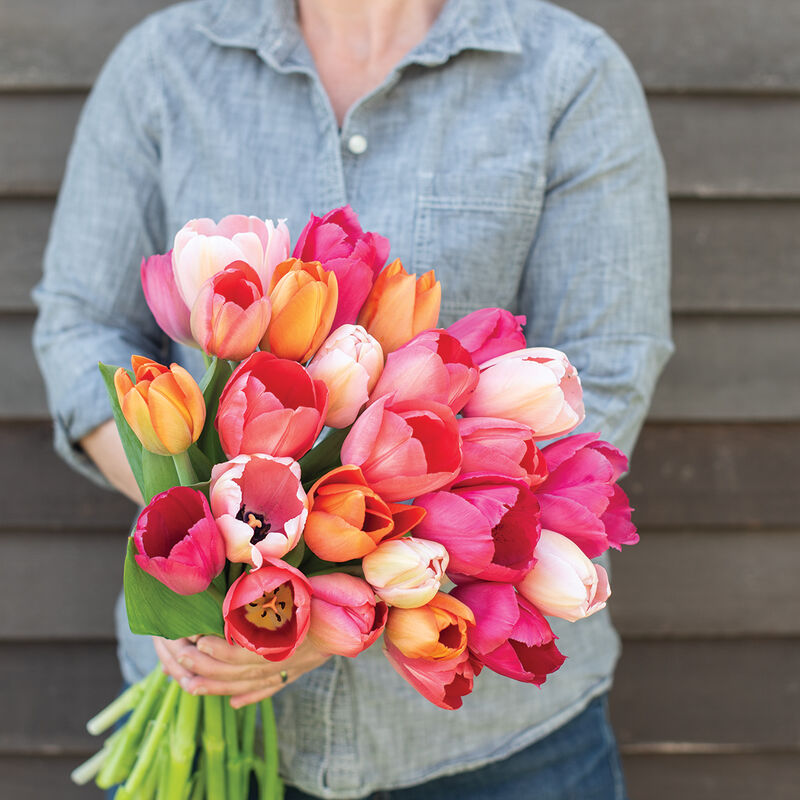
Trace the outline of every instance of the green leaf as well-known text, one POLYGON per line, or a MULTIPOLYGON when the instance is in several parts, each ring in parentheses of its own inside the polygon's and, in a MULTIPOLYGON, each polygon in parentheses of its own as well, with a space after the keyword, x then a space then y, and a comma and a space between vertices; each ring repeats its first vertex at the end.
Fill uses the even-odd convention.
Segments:
POLYGON ((223 462, 227 460, 221 446, 214 422, 218 409, 220 396, 232 373, 232 368, 228 361, 214 357, 199 384, 206 406, 206 418, 203 430, 197 442, 200 450, 205 454, 212 464, 223 462))
POLYGON ((306 546, 304 540, 301 538, 296 546, 290 551, 282 557, 282 560, 289 565, 298 568, 305 554, 306 546))
POLYGON ((311 484, 335 467, 341 465, 340 456, 341 447, 352 426, 342 429, 332 429, 324 439, 299 460, 302 474, 304 487, 311 484))
POLYGON ((143 492, 145 503, 149 503, 154 496, 180 484, 175 466, 171 456, 160 456, 143 448, 142 457, 142 466, 144 485, 143 492))
POLYGON ((135 560, 136 550, 132 536, 128 541, 124 572, 124 586, 126 607, 131 631, 136 634, 162 636, 170 639, 207 634, 222 636, 223 632, 223 623, 220 603, 210 592, 206 591, 192 595, 178 595, 140 568, 135 560))

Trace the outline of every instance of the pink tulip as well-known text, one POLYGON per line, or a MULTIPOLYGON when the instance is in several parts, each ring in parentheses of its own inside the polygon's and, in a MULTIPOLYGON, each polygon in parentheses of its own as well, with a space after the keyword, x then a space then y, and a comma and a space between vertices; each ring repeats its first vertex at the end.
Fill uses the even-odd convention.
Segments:
POLYGON ((389 397, 381 397, 366 409, 356 421, 341 448, 341 463, 359 466, 369 485, 387 501, 406 500, 440 487, 453 480, 457 474, 461 463, 460 440, 455 416, 448 406, 433 402, 418 400, 394 404, 389 397))
POLYGON ((330 654, 354 657, 374 643, 385 627, 388 610, 385 603, 376 601, 372 588, 363 579, 343 573, 332 573, 308 578, 312 588, 311 619, 308 635, 319 650, 330 654))
POLYGON ((548 348, 529 348, 505 354, 482 364, 478 386, 464 409, 464 415, 497 417, 523 423, 533 429, 535 441, 563 435, 574 429, 585 418, 580 381, 576 371, 562 352, 548 348))
POLYGON ((468 606, 475 614, 475 626, 468 631, 468 648, 481 663, 497 673, 518 681, 542 685, 547 676, 560 668, 566 659, 556 647, 554 634, 546 620, 538 610, 507 583, 475 582, 456 587, 451 593, 468 606))
POLYGON ((310 622, 311 588, 307 578, 298 570, 280 560, 271 558, 259 569, 243 573, 230 587, 223 601, 224 634, 229 643, 238 645, 256 653, 270 661, 282 661, 291 655, 306 636, 310 622))
POLYGON ((362 566, 365 578, 381 599, 389 605, 402 608, 416 608, 427 604, 438 592, 449 562, 448 553, 441 544, 409 536, 380 543, 377 548, 362 558, 362 566))
POLYGON ((387 356, 386 365, 371 396, 372 401, 384 395, 393 395, 393 402, 402 402, 421 398, 448 405, 455 413, 459 412, 471 395, 478 383, 478 370, 469 354, 453 336, 442 330, 432 329, 423 332, 387 356))
POLYGON ((258 569, 265 558, 280 558, 296 546, 299 541, 308 513, 308 501, 301 483, 301 473, 299 465, 291 459, 258 454, 240 456, 213 467, 209 492, 212 512, 225 540, 226 554, 230 561, 250 564, 258 569))
POLYGON ((154 255, 142 261, 140 271, 143 289, 146 301, 158 325, 172 340, 192 347, 196 346, 190 327, 190 311, 177 288, 172 267, 172 250, 163 255, 154 255))
POLYGON ((203 284, 216 273, 235 261, 243 261, 253 268, 260 278, 262 294, 268 295, 270 280, 276 265, 288 258, 290 245, 289 230, 281 220, 276 227, 272 221, 240 215, 228 215, 217 223, 207 218, 191 220, 175 236, 172 261, 176 285, 188 308, 193 306, 203 284))
POLYGON ((527 425, 504 419, 479 417, 466 417, 458 420, 463 456, 461 473, 485 472, 525 479, 532 488, 542 483, 547 476, 547 466, 544 456, 535 444, 533 432, 527 425))
POLYGON ((229 360, 239 361, 254 353, 266 329, 270 318, 270 301, 263 295, 259 277, 245 262, 236 261, 207 280, 200 290, 191 312, 191 327, 193 336, 204 352, 210 355, 229 360))
POLYGON ((205 497, 201 492, 187 487, 176 486, 155 496, 139 516, 133 536, 138 554, 134 557, 139 567, 178 594, 187 595, 204 591, 225 566, 225 544, 205 497))
POLYGON ((625 471, 628 463, 625 455, 592 432, 567 437, 541 450, 550 471, 549 477, 535 490, 541 506, 542 525, 567 537, 577 544, 590 559, 604 552, 609 546, 619 550, 623 544, 632 545, 639 541, 639 537, 631 520, 631 509, 625 492, 615 483, 625 471))
POLYGON ((363 231, 353 210, 348 205, 329 212, 320 218, 313 215, 299 236, 294 249, 293 256, 307 262, 319 261, 326 270, 334 271, 340 287, 339 302, 333 324, 333 330, 344 324, 355 322, 375 279, 387 260, 390 247, 387 239, 377 234, 363 231))
POLYGON ((313 379, 324 382, 328 389, 329 404, 325 424, 335 428, 343 428, 352 424, 367 401, 383 369, 383 353, 379 343, 360 326, 347 324, 340 326, 327 338, 306 368, 313 379))
POLYGON ((521 579, 530 569, 534 562, 534 552, 540 532, 538 503, 525 480, 479 473, 462 477, 447 491, 439 491, 417 497, 415 504, 428 512, 414 530, 415 536, 441 543, 449 554, 449 574, 483 580, 513 582, 521 579))
POLYGON ((233 373, 221 395, 215 423, 223 450, 228 458, 243 454, 263 453, 298 459, 312 447, 322 429, 327 410, 327 389, 322 381, 313 380, 306 370, 297 362, 278 358, 269 353, 257 352, 241 363, 233 373))
POLYGON ((601 565, 595 564, 586 557, 578 546, 565 537, 555 532, 543 529, 535 552, 536 562, 533 568, 517 585, 519 592, 545 614, 573 621, 586 617, 605 607, 606 601, 611 594, 607 573, 601 565))
POLYGON ((526 341, 522 329, 526 322, 526 316, 516 316, 502 308, 484 308, 471 313, 457 321, 447 328, 448 333, 456 337, 471 354, 475 363, 479 365, 498 356, 526 347, 526 341))

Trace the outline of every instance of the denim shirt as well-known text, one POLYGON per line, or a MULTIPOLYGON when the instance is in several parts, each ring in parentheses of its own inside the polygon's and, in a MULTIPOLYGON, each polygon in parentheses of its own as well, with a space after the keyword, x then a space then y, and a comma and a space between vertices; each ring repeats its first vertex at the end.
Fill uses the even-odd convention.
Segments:
MULTIPOLYGON (((180 4, 155 14, 128 34, 109 58, 82 113, 46 251, 44 278, 34 293, 41 310, 34 338, 54 417, 57 450, 77 468, 98 477, 75 442, 111 415, 96 363, 127 364, 132 353, 177 359, 199 374, 199 354, 176 346, 170 354, 144 301, 138 274, 141 257, 168 250, 175 233, 189 218, 237 213, 287 219, 294 238, 310 216, 350 203, 366 229, 384 234, 409 271, 435 270, 443 285, 441 325, 483 306, 502 306, 528 316, 528 342, 563 349, 582 376, 589 429, 630 452, 645 414, 656 379, 671 350, 668 307, 668 218, 662 162, 638 81, 621 51, 600 29, 539 0, 449 0, 424 41, 403 59, 380 86, 355 103, 339 126, 299 30, 290 0, 234 0, 180 4)), ((445 712, 422 698, 391 669, 377 645, 355 659, 334 658, 276 696, 283 774, 288 782, 326 799, 355 797, 481 766, 517 751, 563 724, 609 687, 619 644, 606 612, 575 624, 553 621, 567 664, 540 689, 483 671, 461 710, 445 712)), ((120 652, 125 677, 136 680, 156 662, 149 639, 131 636, 120 614, 120 652)))

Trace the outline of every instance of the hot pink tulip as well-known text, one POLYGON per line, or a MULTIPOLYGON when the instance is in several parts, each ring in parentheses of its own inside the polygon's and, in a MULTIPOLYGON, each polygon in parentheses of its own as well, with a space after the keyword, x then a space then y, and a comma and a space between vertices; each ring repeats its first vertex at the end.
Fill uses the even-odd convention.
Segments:
POLYGON ((390 247, 387 239, 377 234, 363 231, 352 208, 348 205, 331 211, 320 218, 313 215, 299 236, 294 249, 293 256, 307 262, 319 261, 326 270, 334 271, 339 284, 339 303, 333 323, 333 329, 347 323, 354 323, 375 279, 387 260, 390 247))
POLYGON ((192 308, 202 286, 208 279, 234 261, 244 261, 252 267, 260 278, 262 293, 268 296, 270 280, 276 265, 288 258, 290 245, 289 230, 281 220, 276 227, 272 221, 240 215, 228 215, 217 223, 207 218, 191 220, 175 236, 172 261, 176 285, 187 306, 192 308))
POLYGON ((589 558, 594 558, 610 547, 621 549, 621 544, 632 545, 639 541, 639 537, 631 520, 631 509, 625 492, 615 483, 625 471, 628 463, 625 455, 592 432, 567 437, 541 450, 550 471, 549 477, 535 490, 541 506, 542 525, 567 537, 577 544, 589 558))
POLYGON ((536 562, 533 568, 517 585, 519 592, 545 614, 573 621, 586 617, 605 607, 606 601, 611 594, 607 573, 603 567, 590 561, 575 543, 555 532, 543 529, 535 552, 536 562))
POLYGON ((142 261, 140 271, 143 289, 146 301, 159 327, 174 341, 191 346, 196 346, 190 327, 190 310, 184 301, 176 285, 172 265, 172 250, 163 255, 154 255, 142 261))
POLYGON ((478 386, 463 411, 465 416, 486 416, 507 419, 523 423, 533 429, 535 441, 563 435, 574 429, 585 418, 579 376, 562 352, 548 348, 530 348, 505 354, 482 364, 478 386))
POLYGON ((458 420, 462 444, 463 459, 461 473, 485 472, 525 479, 532 488, 542 483, 547 476, 547 466, 544 456, 534 443, 533 431, 524 424, 498 418, 466 417, 458 420))
POLYGON ((442 330, 433 329, 423 332, 387 356, 385 367, 371 396, 372 401, 384 395, 393 395, 393 402, 408 401, 421 398, 448 405, 457 414, 465 404, 478 384, 478 370, 469 354, 455 337, 442 330))
POLYGON ((280 359, 269 353, 257 352, 241 363, 233 373, 221 395, 215 423, 223 450, 229 458, 245 453, 264 453, 275 456, 285 456, 297 459, 312 447, 323 426, 327 410, 327 388, 322 381, 313 380, 307 371, 295 361, 280 359))
POLYGON ((215 519, 224 537, 227 557, 230 561, 247 563, 259 568, 266 557, 280 558, 297 545, 308 514, 308 501, 301 483, 300 465, 290 459, 257 454, 238 456, 230 461, 215 465, 212 470, 210 489, 210 504, 215 519))
POLYGON ((546 620, 532 604, 516 593, 512 585, 505 583, 473 582, 455 588, 452 594, 468 606, 475 614, 475 626, 468 631, 468 648, 481 663, 497 673, 515 680, 541 685, 547 676, 560 668, 566 659, 556 647, 554 634, 546 620))
POLYGON ((308 635, 319 650, 330 654, 354 657, 374 643, 385 627, 388 610, 385 603, 376 601, 372 588, 363 579, 343 573, 335 573, 309 577, 312 589, 311 610, 311 620, 308 635))
POLYGON ((366 409, 356 421, 341 448, 341 463, 359 466, 369 485, 387 501, 406 500, 444 485, 456 477, 461 463, 460 440, 455 416, 449 407, 439 403, 417 400, 394 404, 389 397, 381 397, 366 409))
POLYGON ((134 557, 139 567, 178 594, 187 595, 204 591, 225 566, 225 544, 205 497, 201 492, 187 487, 176 486, 155 496, 139 516, 133 536, 138 554, 134 557))
POLYGON ((266 329, 270 318, 270 301, 263 295, 259 277, 245 262, 236 261, 207 280, 200 290, 191 312, 191 327, 193 336, 204 352, 210 355, 229 360, 239 361, 254 353, 266 329))
POLYGON ((325 341, 307 367, 309 373, 314 379, 324 382, 328 389, 329 404, 325 424, 335 428, 343 428, 352 424, 367 401, 382 371, 384 362, 382 350, 379 343, 360 326, 347 324, 337 328, 325 341))
POLYGON ((447 328, 447 332, 459 339, 464 347, 470 352, 475 363, 480 365, 493 358, 526 347, 526 341, 522 329, 526 322, 526 316, 516 316, 502 308, 484 308, 471 313, 457 321, 447 328))
POLYGON ((227 640, 256 653, 270 661, 281 661, 289 657, 306 636, 310 621, 311 587, 307 579, 300 571, 277 559, 269 558, 260 569, 244 573, 230 586, 223 603, 224 633, 227 640))
POLYGON ((439 491, 417 497, 415 504, 428 512, 414 530, 414 536, 442 543, 449 554, 449 573, 484 580, 513 582, 521 579, 531 568, 540 531, 538 503, 525 480, 493 475, 474 474, 460 478, 448 491, 439 491))

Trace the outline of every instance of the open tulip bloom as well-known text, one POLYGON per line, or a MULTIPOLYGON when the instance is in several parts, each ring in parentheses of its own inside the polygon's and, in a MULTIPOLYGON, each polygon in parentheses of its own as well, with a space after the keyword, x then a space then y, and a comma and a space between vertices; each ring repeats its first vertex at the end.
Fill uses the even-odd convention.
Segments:
MULTIPOLYGON (((601 610, 611 594, 606 571, 589 559, 638 540, 627 498, 617 482, 628 466, 624 454, 592 433, 569 435, 585 417, 580 380, 567 355, 551 347, 528 347, 522 329, 526 319, 499 308, 478 309, 444 329, 437 327, 443 287, 432 271, 409 275, 398 258, 387 264, 390 243, 377 233, 363 231, 354 210, 347 206, 310 219, 292 248, 287 224, 242 215, 192 220, 177 233, 171 252, 142 259, 141 276, 146 301, 167 337, 203 350, 207 370, 197 381, 181 365, 162 365, 149 354, 132 356, 132 369, 100 365, 123 445, 146 504, 129 539, 123 581, 131 631, 170 639, 211 634, 280 664, 307 638, 323 653, 354 658, 381 638, 388 663, 428 701, 448 710, 460 707, 483 668, 538 687, 565 662, 546 615, 575 621, 601 610), (562 437, 541 449, 536 443, 562 437)), ((269 699, 235 710, 222 697, 189 695, 158 668, 88 723, 99 734, 133 711, 97 754, 72 774, 79 784, 94 779, 102 789, 121 784, 116 798, 197 798, 245 800, 254 771, 264 800, 283 796, 277 769, 277 733, 269 699), (254 752, 258 712, 262 719, 264 754, 254 752)))

